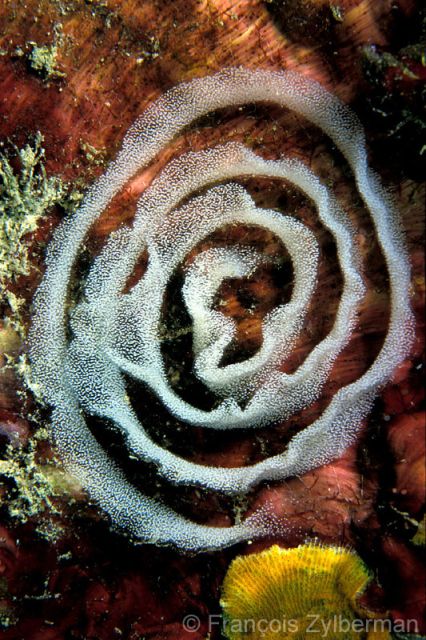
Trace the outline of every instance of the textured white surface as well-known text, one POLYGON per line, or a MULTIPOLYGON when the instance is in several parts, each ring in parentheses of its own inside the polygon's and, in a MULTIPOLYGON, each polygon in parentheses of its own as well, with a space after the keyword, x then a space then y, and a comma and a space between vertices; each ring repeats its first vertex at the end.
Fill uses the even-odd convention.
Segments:
POLYGON ((362 128, 352 112, 316 83, 296 73, 231 69, 180 85, 157 100, 129 129, 117 158, 88 193, 80 210, 57 229, 48 251, 45 275, 34 300, 34 314, 30 336, 30 352, 34 376, 52 409, 53 434, 65 463, 116 523, 143 541, 196 550, 218 548, 266 533, 270 524, 261 514, 229 529, 197 525, 136 490, 90 433, 81 410, 113 421, 123 433, 131 455, 156 463, 159 473, 175 484, 193 484, 231 494, 245 492, 263 480, 280 479, 305 472, 340 455, 354 437, 377 392, 408 353, 411 340, 412 317, 409 306, 409 266, 390 201, 368 166, 362 128), (140 197, 133 226, 113 233, 90 270, 82 298, 67 317, 68 283, 87 231, 113 197, 136 172, 148 164, 179 131, 205 113, 225 106, 268 101, 294 110, 326 131, 352 167, 359 192, 370 212, 388 268, 391 294, 391 316, 386 340, 375 362, 361 378, 338 391, 321 417, 293 438, 284 452, 249 467, 226 469, 193 464, 153 443, 133 411, 126 394, 123 371, 151 387, 171 413, 186 423, 217 429, 255 428, 290 416, 318 398, 335 359, 349 339, 364 289, 358 269, 359 260, 349 225, 329 191, 308 168, 295 159, 265 160, 236 142, 183 156, 171 162, 140 197), (196 243, 229 222, 265 226, 280 238, 292 258, 295 281, 291 300, 268 314, 263 323, 263 345, 251 359, 220 368, 222 354, 234 335, 233 321, 212 308, 214 294, 224 278, 249 275, 265 260, 257 252, 238 246, 201 252, 187 273, 183 291, 184 300, 193 322, 195 374, 223 400, 209 413, 186 403, 170 387, 162 361, 158 331, 165 288, 173 272, 196 243), (313 349, 302 365, 290 376, 279 371, 304 323, 306 309, 315 285, 319 249, 312 233, 300 222, 273 211, 257 208, 244 188, 229 180, 252 175, 282 178, 294 184, 315 202, 319 217, 335 238, 344 285, 334 326, 327 337, 313 349), (145 275, 127 294, 121 292, 141 252, 147 249, 149 260, 145 275), (181 206, 180 201, 203 188, 208 190, 181 206), (71 328, 71 340, 66 339, 68 322, 71 328), (244 410, 237 401, 245 400, 244 410))

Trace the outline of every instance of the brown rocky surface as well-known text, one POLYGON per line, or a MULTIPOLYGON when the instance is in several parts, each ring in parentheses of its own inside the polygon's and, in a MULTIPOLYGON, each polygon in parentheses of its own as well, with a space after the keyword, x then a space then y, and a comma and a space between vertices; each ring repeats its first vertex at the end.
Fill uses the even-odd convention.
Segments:
MULTIPOLYGON (((308 538, 353 546, 372 570, 380 587, 380 604, 396 619, 421 618, 424 601, 419 530, 424 513, 424 439, 423 346, 424 272, 423 249, 424 185, 421 181, 421 94, 426 72, 420 52, 422 13, 414 0, 343 0, 331 3, 320 0, 174 0, 70 0, 3 1, 0 5, 0 135, 6 150, 23 147, 38 130, 43 134, 47 172, 75 187, 85 188, 114 156, 130 123, 157 97, 177 83, 233 65, 270 69, 293 68, 319 81, 357 111, 365 127, 371 162, 392 192, 401 215, 412 266, 412 305, 417 319, 416 340, 411 353, 377 401, 357 441, 341 458, 300 478, 261 487, 245 503, 235 504, 215 495, 164 487, 166 503, 180 502, 182 513, 213 525, 230 524, 235 513, 268 503, 284 526, 279 538, 194 557, 132 542, 110 528, 107 520, 69 479, 59 482, 50 445, 42 438, 20 458, 19 469, 0 466, 0 620, 5 640, 119 639, 202 640, 208 636, 208 616, 219 612, 220 584, 232 557, 274 542, 290 547, 308 538), (54 495, 30 508, 21 495, 27 481, 36 485, 38 468, 56 479, 54 495), (189 612, 201 618, 200 629, 192 634, 183 629, 182 620, 189 612)), ((337 389, 363 374, 380 349, 386 331, 389 303, 384 262, 368 217, 342 160, 321 133, 298 117, 272 108, 260 106, 215 113, 180 137, 121 192, 92 230, 84 259, 96 253, 111 230, 132 219, 137 197, 173 155, 230 140, 244 141, 266 158, 293 152, 331 184, 355 225, 368 289, 350 345, 338 357, 321 400, 293 420, 261 432, 219 437, 194 428, 156 425, 164 416, 153 398, 139 408, 152 416, 153 438, 165 432, 171 448, 199 462, 232 466, 252 462, 282 450, 290 435, 314 419, 337 389)), ((295 190, 286 189, 270 179, 245 180, 258 204, 294 213, 315 232, 321 247, 319 282, 305 328, 285 368, 293 371, 332 325, 342 283, 331 235, 318 223, 313 206, 295 190)), ((251 243, 282 260, 279 275, 266 269, 243 286, 229 281, 221 287, 222 309, 239 323, 236 350, 251 353, 260 345, 262 317, 291 291, 291 272, 285 252, 273 235, 253 229, 226 229, 208 242, 227 244, 235 241, 251 243)), ((27 395, 15 367, 6 367, 0 377, 0 464, 8 458, 8 447, 28 446, 37 423, 48 418, 27 395)), ((164 354, 181 395, 195 393, 189 372, 191 337, 184 332, 186 319, 175 310, 181 302, 171 287, 164 318, 166 334, 164 354)), ((34 269, 7 284, 9 290, 25 300, 18 319, 24 328, 30 317, 30 302, 42 272, 44 247, 65 211, 57 205, 28 239, 34 269)), ((1 333, 3 364, 18 362, 25 346, 6 320, 1 333)), ((186 264, 208 244, 202 244, 188 256, 186 264)), ((2 310, 6 318, 13 314, 6 302, 2 310)), ((144 256, 134 279, 144 271, 144 256)), ((155 489, 151 472, 146 481, 155 489)), ((221 637, 215 627, 210 638, 221 637)))

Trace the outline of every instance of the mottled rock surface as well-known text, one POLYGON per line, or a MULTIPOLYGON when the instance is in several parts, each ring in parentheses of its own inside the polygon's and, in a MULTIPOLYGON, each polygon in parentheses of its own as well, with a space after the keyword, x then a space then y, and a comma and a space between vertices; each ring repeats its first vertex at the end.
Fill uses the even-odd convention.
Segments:
MULTIPOLYGON (((86 187, 115 154, 129 125, 157 97, 174 84, 233 65, 274 69, 296 69, 321 82, 357 112, 365 126, 371 162, 393 195, 401 215, 412 266, 412 306, 417 318, 416 339, 412 352, 379 398, 357 442, 337 461, 298 478, 260 488, 239 504, 195 491, 162 487, 166 501, 191 518, 214 525, 228 525, 240 514, 269 502, 285 528, 278 538, 191 558, 171 550, 133 544, 125 535, 110 530, 108 521, 62 470, 41 430, 48 422, 48 412, 36 405, 19 374, 26 374, 24 337, 31 311, 31 299, 42 274, 44 249, 66 206, 52 208, 27 239, 32 270, 7 282, 8 290, 20 299, 19 310, 5 297, 0 345, 4 366, 0 380, 0 622, 5 640, 119 639, 202 640, 209 633, 209 615, 219 614, 220 584, 233 556, 276 543, 291 547, 309 538, 354 547, 378 580, 369 602, 395 619, 421 619, 424 600, 421 558, 424 547, 424 439, 423 348, 424 268, 422 243, 424 204, 421 164, 425 130, 421 120, 421 94, 426 72, 421 52, 421 12, 414 1, 346 0, 331 3, 311 0, 206 0, 71 0, 29 0, 25 2, 5 0, 0 6, 0 137, 15 169, 20 171, 10 143, 21 149, 38 130, 43 134, 47 175, 59 175, 71 196, 86 187), (187 613, 200 617, 200 629, 189 633, 181 624, 187 613)), ((309 164, 338 194, 356 228, 368 290, 352 340, 336 362, 322 398, 288 423, 260 431, 220 437, 164 421, 162 410, 152 398, 143 401, 135 388, 129 394, 150 419, 153 438, 165 437, 171 449, 199 462, 230 466, 248 464, 281 450, 292 433, 314 420, 338 387, 357 378, 371 364, 384 339, 389 309, 386 273, 381 252, 346 165, 319 131, 293 115, 270 107, 256 106, 213 114, 182 135, 117 197, 93 229, 82 260, 81 272, 112 230, 132 218, 137 197, 171 156, 230 140, 242 141, 267 158, 291 151, 309 164)), ((208 242, 213 243, 249 242, 282 259, 279 274, 266 270, 245 284, 229 281, 220 289, 221 310, 238 322, 238 341, 230 358, 253 353, 261 341, 261 318, 291 292, 291 271, 286 254, 273 235, 251 229, 226 229, 208 242)), ((319 282, 305 328, 285 368, 292 372, 332 325, 342 283, 332 238, 318 222, 313 206, 297 192, 268 179, 245 180, 257 203, 296 215, 315 232, 321 247, 319 282)), ((164 352, 172 382, 185 398, 199 391, 189 374, 191 338, 176 288, 171 286, 164 312, 164 352)), ((156 479, 149 469, 142 480, 152 494, 157 490, 156 479)), ((188 262, 210 243, 202 244, 187 258, 188 262)), ((134 279, 144 271, 143 257, 134 279)), ((216 626, 209 637, 221 638, 216 626)))

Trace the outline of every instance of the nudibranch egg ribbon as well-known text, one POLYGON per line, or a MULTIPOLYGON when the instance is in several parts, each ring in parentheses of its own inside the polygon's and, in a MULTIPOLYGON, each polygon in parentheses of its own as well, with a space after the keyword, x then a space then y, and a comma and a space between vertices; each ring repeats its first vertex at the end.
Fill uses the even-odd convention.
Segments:
POLYGON ((409 352, 413 322, 409 301, 409 263, 391 201, 368 166, 363 130, 355 114, 319 84, 296 72, 232 68, 176 86, 158 99, 136 121, 125 136, 119 155, 90 189, 78 211, 59 225, 48 248, 45 274, 35 296, 29 343, 33 375, 52 410, 53 437, 65 464, 110 517, 139 540, 196 551, 220 548, 267 533, 268 525, 255 516, 231 527, 208 527, 191 521, 135 488, 87 427, 85 413, 113 421, 123 434, 130 454, 155 464, 160 475, 174 484, 196 485, 228 494, 243 494, 261 482, 302 474, 339 456, 353 440, 378 391, 409 352), (226 107, 259 102, 272 103, 295 111, 322 129, 342 152, 353 172, 358 189, 370 213, 388 270, 391 308, 388 331, 379 355, 365 374, 337 392, 321 416, 292 439, 283 453, 242 468, 220 468, 193 463, 161 447, 150 438, 128 401, 123 373, 147 384, 174 416, 189 424, 216 429, 256 428, 288 417, 317 400, 335 359, 349 340, 364 289, 352 229, 335 198, 307 166, 292 157, 266 161, 241 144, 235 142, 185 154, 169 162, 139 199, 133 225, 113 232, 99 256, 95 258, 84 284, 84 297, 68 312, 69 283, 80 251, 90 227, 132 176, 146 166, 182 129, 209 112, 226 107), (170 386, 161 356, 159 329, 162 302, 169 279, 190 249, 208 235, 229 223, 256 225, 273 231, 287 249, 293 262, 294 284, 291 300, 268 314, 263 321, 263 345, 256 354, 247 360, 221 367, 220 361, 235 332, 234 322, 213 308, 214 295, 224 278, 249 276, 266 259, 256 251, 243 246, 213 248, 200 253, 189 268, 183 288, 183 298, 193 322, 194 371, 204 384, 222 398, 218 407, 207 412, 186 403, 170 386), (286 179, 314 201, 322 224, 333 234, 343 277, 343 289, 333 328, 292 375, 279 371, 303 325, 307 304, 315 286, 319 252, 314 234, 300 221, 256 206, 247 191, 231 179, 255 175, 286 179), (143 250, 149 253, 147 271, 129 292, 122 290, 143 250))

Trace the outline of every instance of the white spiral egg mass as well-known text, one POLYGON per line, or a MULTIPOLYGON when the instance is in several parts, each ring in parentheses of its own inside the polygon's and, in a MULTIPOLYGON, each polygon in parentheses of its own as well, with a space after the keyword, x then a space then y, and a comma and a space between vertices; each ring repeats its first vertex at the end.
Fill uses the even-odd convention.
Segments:
POLYGON ((227 494, 244 494, 264 480, 279 480, 304 473, 337 458, 354 439, 378 392, 410 350, 413 322, 409 303, 410 267, 391 201, 368 166, 363 129, 352 111, 317 83, 297 73, 233 68, 182 84, 164 94, 141 115, 126 134, 119 154, 88 192, 80 209, 58 226, 47 252, 45 273, 35 296, 29 345, 33 376, 52 412, 52 436, 66 466, 117 525, 146 543, 167 544, 193 551, 217 549, 267 533, 268 525, 256 516, 228 528, 199 525, 137 489, 90 431, 85 418, 91 415, 114 424, 121 432, 130 456, 155 465, 159 474, 172 484, 197 486, 227 494), (321 416, 291 439, 285 450, 248 467, 222 468, 193 463, 155 443, 128 401, 125 376, 144 383, 174 417, 188 424, 218 430, 257 428, 286 419, 317 400, 336 358, 349 341, 365 286, 359 271, 360 260, 348 219, 327 187, 297 158, 264 159, 243 145, 235 142, 182 155, 168 164, 140 196, 133 224, 114 231, 90 267, 81 297, 70 310, 69 300, 70 280, 89 229, 124 185, 162 151, 182 129, 207 113, 222 108, 260 102, 291 109, 322 129, 332 140, 351 166, 358 190, 369 211, 388 271, 390 295, 390 316, 386 338, 375 361, 361 377, 338 390, 321 416), (214 232, 228 224, 246 224, 268 229, 278 237, 292 258, 294 281, 291 299, 267 314, 262 324, 263 344, 251 358, 221 367, 222 356, 235 335, 235 323, 213 307, 215 295, 224 279, 250 276, 267 258, 247 246, 210 248, 198 254, 187 271, 182 293, 193 327, 194 373, 221 401, 210 411, 201 410, 182 399, 170 385, 161 353, 159 327, 166 288, 174 271, 193 247, 214 232), (333 235, 344 283, 334 324, 328 335, 315 346, 294 374, 280 371, 304 324, 308 304, 316 284, 319 250, 314 233, 298 220, 257 206, 247 191, 235 179, 251 175, 289 181, 314 202, 321 223, 333 235), (143 251, 148 253, 148 265, 142 278, 127 292, 124 287, 143 251))

